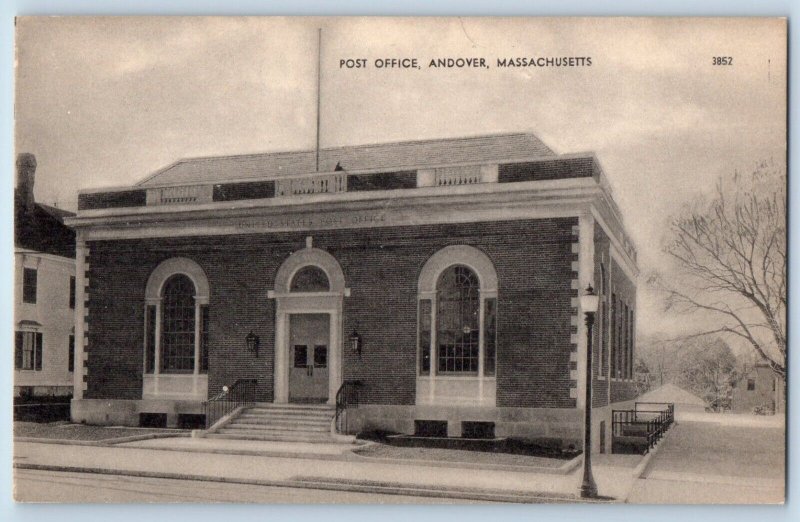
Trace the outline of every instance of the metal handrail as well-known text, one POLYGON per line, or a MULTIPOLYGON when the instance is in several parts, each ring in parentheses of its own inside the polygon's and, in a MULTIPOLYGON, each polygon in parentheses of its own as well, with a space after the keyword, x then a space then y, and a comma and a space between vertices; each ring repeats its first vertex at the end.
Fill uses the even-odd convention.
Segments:
POLYGON ((626 426, 636 427, 637 436, 644 437, 647 442, 646 453, 659 441, 674 422, 674 404, 670 403, 636 402, 633 410, 612 410, 612 437, 626 436, 626 426), (639 409, 639 405, 646 405, 651 406, 656 405, 664 407, 657 409, 639 409))
POLYGON ((343 434, 348 433, 349 429, 347 410, 353 408, 359 407, 359 396, 358 389, 364 384, 359 380, 345 380, 337 391, 336 398, 336 405, 335 418, 334 422, 336 433, 343 434))
POLYGON ((257 382, 257 379, 238 379, 230 386, 224 386, 221 392, 204 403, 204 407, 206 422, 206 429, 208 429, 220 419, 231 413, 238 408, 244 406, 251 406, 255 403, 257 382))

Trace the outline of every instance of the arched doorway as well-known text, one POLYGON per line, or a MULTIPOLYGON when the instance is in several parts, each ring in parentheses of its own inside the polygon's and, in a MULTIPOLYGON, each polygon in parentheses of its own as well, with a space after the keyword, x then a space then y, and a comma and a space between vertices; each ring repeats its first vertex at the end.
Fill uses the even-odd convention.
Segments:
POLYGON ((342 381, 342 320, 343 298, 349 294, 340 265, 328 252, 310 246, 292 254, 280 267, 276 277, 275 288, 268 296, 276 300, 276 326, 274 380, 274 395, 276 403, 335 403, 335 395, 342 381))

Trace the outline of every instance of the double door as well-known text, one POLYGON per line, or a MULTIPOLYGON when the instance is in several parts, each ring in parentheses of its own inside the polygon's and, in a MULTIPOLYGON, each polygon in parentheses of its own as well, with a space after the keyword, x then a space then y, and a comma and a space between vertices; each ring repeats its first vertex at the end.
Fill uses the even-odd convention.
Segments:
POLYGON ((322 403, 327 402, 329 393, 329 372, 330 314, 290 314, 290 328, 289 359, 290 364, 289 379, 289 401, 297 403, 322 403))

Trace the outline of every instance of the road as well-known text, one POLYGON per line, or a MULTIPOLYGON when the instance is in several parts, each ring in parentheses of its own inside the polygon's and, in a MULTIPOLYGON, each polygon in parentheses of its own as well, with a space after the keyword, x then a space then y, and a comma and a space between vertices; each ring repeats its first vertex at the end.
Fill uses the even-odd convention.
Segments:
POLYGON ((151 478, 83 473, 69 473, 33 470, 15 470, 15 499, 22 502, 115 503, 147 502, 152 503, 284 503, 317 504, 321 503, 354 504, 473 504, 480 502, 436 498, 320 490, 301 488, 291 488, 151 478))
POLYGON ((785 499, 785 430, 783 425, 737 423, 736 417, 708 416, 705 421, 680 421, 670 432, 640 479, 636 481, 628 498, 629 503, 781 503, 785 499))

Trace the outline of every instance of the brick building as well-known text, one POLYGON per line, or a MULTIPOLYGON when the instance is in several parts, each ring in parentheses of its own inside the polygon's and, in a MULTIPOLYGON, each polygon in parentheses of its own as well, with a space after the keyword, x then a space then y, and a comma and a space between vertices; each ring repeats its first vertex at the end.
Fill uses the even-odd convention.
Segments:
POLYGON ((161 414, 170 426, 203 412, 203 402, 240 379, 254 379, 259 404, 333 404, 343 383, 358 381, 358 407, 348 411, 348 432, 377 429, 406 433, 438 429, 453 437, 486 430, 495 434, 581 445, 586 333, 577 295, 591 283, 603 297, 595 329, 593 399, 598 438, 609 443, 610 407, 632 399, 637 266, 635 253, 599 163, 592 154, 557 155, 530 133, 393 143, 304 151, 179 160, 131 187, 81 191, 78 215, 69 222, 77 231, 79 300, 76 333, 83 339, 72 418, 93 423, 136 424, 149 414, 161 414))

